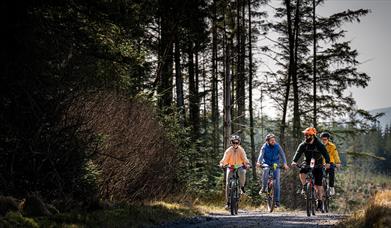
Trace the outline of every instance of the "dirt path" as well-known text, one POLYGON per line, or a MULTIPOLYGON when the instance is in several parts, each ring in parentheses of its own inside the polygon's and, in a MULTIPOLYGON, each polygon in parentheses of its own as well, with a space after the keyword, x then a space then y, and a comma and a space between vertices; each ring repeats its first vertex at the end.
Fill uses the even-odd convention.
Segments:
POLYGON ((339 214, 325 214, 319 213, 315 216, 308 217, 304 211, 284 212, 278 212, 268 213, 257 211, 247 211, 239 210, 238 215, 232 216, 227 213, 221 213, 211 214, 207 216, 181 220, 169 223, 159 226, 160 227, 217 227, 221 228, 226 227, 315 227, 331 227, 346 216, 339 214))

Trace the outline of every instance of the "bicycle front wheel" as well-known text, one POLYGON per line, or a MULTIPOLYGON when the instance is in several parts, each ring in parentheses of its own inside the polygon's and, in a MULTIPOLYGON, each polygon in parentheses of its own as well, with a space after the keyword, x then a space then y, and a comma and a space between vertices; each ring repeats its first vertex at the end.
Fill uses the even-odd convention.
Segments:
POLYGON ((306 208, 307 216, 310 217, 311 215, 312 200, 311 197, 312 199, 311 187, 309 183, 307 183, 306 186, 306 208))
POLYGON ((329 208, 330 194, 328 185, 326 180, 323 180, 324 192, 324 210, 327 214, 329 212, 329 208))
POLYGON ((237 203, 236 205, 236 188, 232 188, 231 190, 230 201, 230 209, 231 215, 235 215, 237 203))
POLYGON ((312 207, 311 205, 312 215, 315 215, 315 211, 317 207, 316 202, 316 193, 313 185, 311 188, 311 201, 312 207))

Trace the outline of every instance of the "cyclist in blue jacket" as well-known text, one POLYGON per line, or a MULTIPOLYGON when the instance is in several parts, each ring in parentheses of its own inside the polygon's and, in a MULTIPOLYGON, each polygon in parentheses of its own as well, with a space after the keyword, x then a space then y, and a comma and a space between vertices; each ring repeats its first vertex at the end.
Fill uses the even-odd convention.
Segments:
MULTIPOLYGON (((273 164, 279 164, 281 158, 285 169, 289 169, 287 163, 285 154, 282 148, 276 141, 276 136, 273 134, 268 134, 265 139, 265 142, 261 148, 257 163, 257 166, 263 166, 263 172, 261 180, 262 180, 262 187, 259 194, 266 193, 266 186, 268 181, 269 167, 273 166, 273 164)), ((277 168, 274 172, 274 177, 276 178, 275 189, 275 199, 276 203, 275 206, 279 208, 280 196, 280 169, 277 168)))

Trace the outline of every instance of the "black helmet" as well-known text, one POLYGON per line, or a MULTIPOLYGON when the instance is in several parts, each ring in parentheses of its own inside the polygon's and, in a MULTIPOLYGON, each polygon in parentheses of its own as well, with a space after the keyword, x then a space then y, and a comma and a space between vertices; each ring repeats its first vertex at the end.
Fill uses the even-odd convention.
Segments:
POLYGON ((268 141, 272 138, 276 138, 276 136, 274 134, 270 133, 266 135, 265 140, 266 141, 268 141))
POLYGON ((325 137, 326 138, 330 139, 330 134, 327 132, 322 132, 320 135, 321 138, 325 137))
POLYGON ((241 140, 239 135, 231 135, 230 141, 233 142, 231 141, 238 140, 240 143, 241 140))

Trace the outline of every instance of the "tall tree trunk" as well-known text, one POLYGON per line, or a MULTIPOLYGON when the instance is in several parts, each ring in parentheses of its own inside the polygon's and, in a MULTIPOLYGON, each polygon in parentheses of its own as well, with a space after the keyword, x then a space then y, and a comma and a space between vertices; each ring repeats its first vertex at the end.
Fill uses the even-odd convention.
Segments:
POLYGON ((189 85, 189 112, 190 116, 189 117, 192 128, 192 134, 193 140, 199 139, 198 138, 198 130, 199 122, 198 124, 199 119, 197 118, 199 113, 197 115, 198 109, 197 94, 197 88, 195 75, 194 64, 194 45, 191 41, 189 44, 188 53, 188 63, 189 85))
POLYGON ((159 5, 161 12, 161 33, 159 57, 160 61, 158 72, 159 76, 158 93, 160 98, 158 102, 159 106, 164 109, 170 107, 172 100, 172 92, 173 68, 173 41, 172 37, 173 29, 172 23, 173 24, 172 16, 168 8, 164 3, 164 1, 160 0, 159 5))
POLYGON ((317 125, 317 97, 316 99, 317 94, 316 89, 317 91, 317 87, 316 70, 317 72, 316 63, 316 2, 317 1, 313 0, 313 44, 313 125, 316 129, 317 125))
POLYGON ((297 74, 298 62, 298 47, 299 31, 300 9, 300 0, 296 0, 296 9, 294 25, 294 62, 292 71, 293 85, 294 94, 294 98, 297 102, 294 103, 294 113, 297 113, 294 120, 294 138, 295 140, 294 142, 295 146, 298 142, 300 137, 300 128, 301 126, 299 112, 299 108, 298 87, 298 78, 297 74))
POLYGON ((292 80, 293 94, 294 97, 293 100, 294 104, 293 111, 293 136, 295 140, 299 137, 298 133, 300 130, 300 116, 299 112, 298 85, 297 74, 294 73, 295 58, 294 47, 294 36, 292 28, 292 21, 291 16, 292 12, 291 5, 291 1, 289 0, 285 0, 286 7, 287 11, 287 22, 288 28, 289 50, 289 61, 288 76, 288 80, 291 76, 292 80))
POLYGON ((218 97, 218 79, 217 81, 218 76, 217 47, 217 13, 216 0, 213 0, 213 5, 212 28, 212 84, 212 94, 211 101, 212 113, 213 131, 212 135, 213 155, 217 156, 219 148, 219 141, 218 132, 219 120, 218 97))
POLYGON ((225 19, 224 20, 224 33, 223 44, 225 52, 224 58, 225 56, 224 63, 225 71, 224 84, 223 88, 224 88, 224 137, 223 145, 224 143, 224 149, 229 148, 227 147, 231 144, 229 143, 231 132, 232 134, 231 111, 231 78, 231 71, 230 66, 231 62, 230 55, 230 47, 227 35, 225 19))
POLYGON ((243 38, 243 34, 244 30, 243 25, 244 20, 242 15, 243 11, 243 5, 241 0, 237 0, 237 31, 236 37, 237 35, 237 63, 236 86, 236 94, 237 114, 235 124, 235 129, 242 133, 243 129, 245 112, 245 90, 244 69, 244 60, 243 45, 245 45, 243 38))
POLYGON ((184 97, 183 88, 183 80, 181 70, 180 52, 179 41, 177 32, 176 30, 175 39, 175 57, 174 55, 175 61, 176 82, 177 108, 178 106, 179 122, 181 127, 184 127, 185 117, 184 97))
POLYGON ((248 0, 248 16, 249 22, 248 26, 249 44, 249 105, 250 125, 250 138, 251 146, 250 151, 251 149, 251 155, 253 171, 253 181, 257 181, 256 166, 256 156, 255 152, 254 131, 254 125, 252 101, 252 92, 253 86, 252 88, 253 82, 252 84, 253 76, 253 72, 252 51, 252 32, 251 11, 251 0, 248 0))

